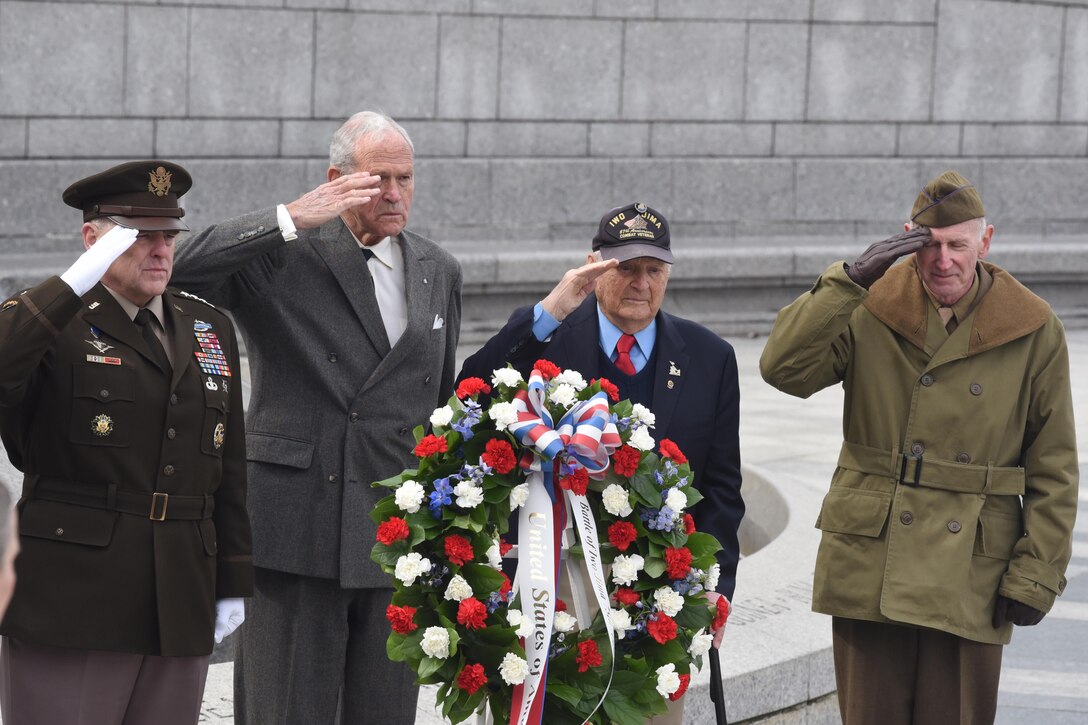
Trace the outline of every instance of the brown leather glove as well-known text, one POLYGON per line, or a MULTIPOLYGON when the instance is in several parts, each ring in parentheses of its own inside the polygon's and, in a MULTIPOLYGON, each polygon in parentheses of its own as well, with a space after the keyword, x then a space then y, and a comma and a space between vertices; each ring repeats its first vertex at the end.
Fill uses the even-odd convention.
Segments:
POLYGON ((871 245, 862 253, 852 265, 848 265, 846 270, 849 277, 857 284, 867 289, 876 281, 881 278, 894 262, 901 257, 916 251, 931 239, 928 227, 918 227, 871 245))
POLYGON ((1038 624, 1045 617, 1044 613, 1028 605, 998 594, 992 620, 993 628, 998 629, 1007 622, 1020 626, 1032 626, 1038 624))

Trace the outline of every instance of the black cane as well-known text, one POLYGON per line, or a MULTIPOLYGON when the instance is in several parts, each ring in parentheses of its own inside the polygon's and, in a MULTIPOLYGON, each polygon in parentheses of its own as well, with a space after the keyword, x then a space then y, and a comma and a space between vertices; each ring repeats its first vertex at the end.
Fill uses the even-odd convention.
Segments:
POLYGON ((722 680, 719 653, 717 649, 711 648, 709 653, 711 677, 710 688, 710 696, 713 703, 714 703, 715 715, 717 725, 727 725, 727 720, 722 680))

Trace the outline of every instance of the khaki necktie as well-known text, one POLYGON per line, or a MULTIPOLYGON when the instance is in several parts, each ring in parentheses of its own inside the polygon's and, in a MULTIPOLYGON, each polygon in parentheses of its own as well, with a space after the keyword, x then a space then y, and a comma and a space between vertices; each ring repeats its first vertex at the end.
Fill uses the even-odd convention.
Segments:
POLYGON ((941 306, 936 309, 947 331, 950 335, 955 329, 959 325, 955 317, 954 311, 951 307, 941 306))

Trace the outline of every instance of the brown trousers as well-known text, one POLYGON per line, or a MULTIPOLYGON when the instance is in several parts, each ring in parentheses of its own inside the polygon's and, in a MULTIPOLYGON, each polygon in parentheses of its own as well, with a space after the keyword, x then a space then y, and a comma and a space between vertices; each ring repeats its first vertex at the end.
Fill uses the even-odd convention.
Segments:
POLYGON ((844 725, 991 725, 995 719, 1002 652, 1002 645, 979 643, 936 630, 834 617, 832 625, 835 668, 840 710, 844 725))
POLYGON ((43 647, 4 636, 0 649, 0 700, 3 722, 15 725, 194 725, 199 719, 210 656, 171 657, 43 647))

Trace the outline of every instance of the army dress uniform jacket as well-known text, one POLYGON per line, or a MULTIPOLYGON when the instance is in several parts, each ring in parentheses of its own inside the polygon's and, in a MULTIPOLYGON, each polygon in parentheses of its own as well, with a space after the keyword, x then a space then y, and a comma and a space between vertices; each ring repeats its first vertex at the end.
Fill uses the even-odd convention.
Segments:
POLYGON ((297 240, 284 241, 273 208, 223 222, 182 241, 177 251, 174 282, 232 311, 247 347, 253 387, 247 413, 248 501, 254 533, 255 565, 298 575, 339 580, 343 588, 388 588, 393 583, 369 557, 377 530, 369 514, 385 492, 370 485, 415 465, 413 427, 425 423, 435 408, 445 405, 452 391, 461 309, 461 269, 454 257, 430 240, 404 230, 399 236, 405 275, 407 325, 396 345, 390 347, 365 257, 345 224, 339 217, 318 228, 299 230, 297 240))
MULTIPOLYGON (((653 435, 656 440, 667 438, 675 442, 688 459, 694 475, 694 484, 704 497, 691 511, 698 528, 716 537, 724 549, 717 554, 721 569, 717 590, 732 600, 739 557, 738 528, 744 513, 741 486, 739 439, 739 393, 737 363, 732 346, 704 327, 659 310, 657 318, 655 383, 650 408, 656 418, 653 435)), ((490 381, 493 370, 511 364, 527 377, 535 360, 545 358, 562 368, 578 370, 587 380, 601 376, 597 296, 591 295, 561 323, 548 341, 539 342, 532 333, 534 307, 516 309, 505 326, 476 353, 465 361, 460 377, 476 376, 490 381)))
POLYGON ((949 336, 921 284, 914 257, 894 267, 867 292, 848 278, 840 262, 828 269, 810 290, 780 312, 760 362, 763 376, 774 387, 801 398, 840 381, 845 389, 843 422, 844 444, 816 525, 823 531, 814 577, 813 610, 842 617, 929 627, 983 643, 1009 643, 1012 624, 995 630, 990 622, 998 593, 1047 612, 1064 587, 1078 496, 1078 469, 1066 343, 1063 328, 1047 304, 998 267, 980 261, 980 292, 974 309, 949 336))
POLYGON ((230 321, 211 306, 168 289, 161 299, 173 338, 174 370, 161 370, 135 324, 101 283, 80 299, 59 277, 53 277, 6 302, 0 312, 0 430, 9 458, 24 474, 23 496, 18 504, 21 552, 16 562, 18 584, 0 633, 40 645, 168 656, 208 655, 212 652, 216 599, 250 596, 252 589, 251 538, 245 503, 244 432, 239 378, 204 372, 198 362, 198 331, 216 337, 231 372, 238 371, 238 351, 230 321))

